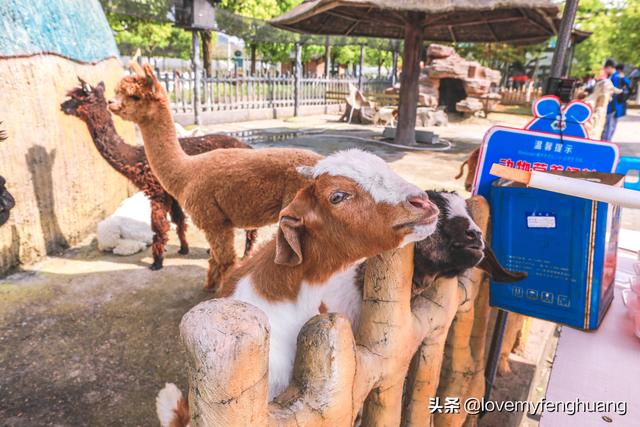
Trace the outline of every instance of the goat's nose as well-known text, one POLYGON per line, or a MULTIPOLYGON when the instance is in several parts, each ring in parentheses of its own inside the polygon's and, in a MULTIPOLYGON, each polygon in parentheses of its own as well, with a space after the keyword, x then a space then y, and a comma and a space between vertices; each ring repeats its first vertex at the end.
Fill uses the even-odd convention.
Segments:
POLYGON ((115 103, 115 101, 111 99, 109 99, 108 101, 108 105, 109 103, 110 105, 115 103))
POLYGON ((422 209, 431 209, 433 205, 429 200, 427 194, 422 194, 424 195, 413 196, 408 199, 408 202, 413 206, 422 209))
POLYGON ((476 231, 472 230, 467 230, 465 233, 465 237, 467 241, 473 241, 477 239, 478 239, 478 234, 476 231))

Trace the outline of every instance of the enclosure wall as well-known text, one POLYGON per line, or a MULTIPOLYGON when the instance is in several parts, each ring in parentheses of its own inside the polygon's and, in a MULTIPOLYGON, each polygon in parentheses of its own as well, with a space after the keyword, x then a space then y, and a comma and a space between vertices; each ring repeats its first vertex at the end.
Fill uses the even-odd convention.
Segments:
MULTIPOLYGON (((8 189, 17 201, 9 222, 0 228, 0 276, 20 263, 27 263, 77 243, 94 230, 98 221, 111 213, 128 193, 128 182, 114 171, 99 154, 84 123, 77 118, 64 115, 60 110, 60 103, 66 99, 66 92, 78 84, 77 75, 92 83, 105 81, 108 97, 112 96, 114 87, 123 73, 111 32, 97 0, 17 0, 0 4, 0 128, 6 131, 8 139, 0 143, 0 175, 6 179, 8 189)), ((136 142, 133 125, 116 120, 116 125, 122 137, 128 142, 136 142)))

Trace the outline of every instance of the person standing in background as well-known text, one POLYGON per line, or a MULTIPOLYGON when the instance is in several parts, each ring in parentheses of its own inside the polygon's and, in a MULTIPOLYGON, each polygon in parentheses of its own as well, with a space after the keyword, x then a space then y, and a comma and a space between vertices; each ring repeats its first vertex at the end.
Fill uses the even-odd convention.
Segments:
POLYGON ((607 141, 611 141, 616 129, 618 119, 626 114, 626 104, 631 88, 631 83, 624 73, 624 64, 618 64, 615 68, 612 60, 607 60, 605 64, 604 70, 615 87, 622 90, 619 94, 614 94, 608 106, 607 117, 601 140, 607 141))

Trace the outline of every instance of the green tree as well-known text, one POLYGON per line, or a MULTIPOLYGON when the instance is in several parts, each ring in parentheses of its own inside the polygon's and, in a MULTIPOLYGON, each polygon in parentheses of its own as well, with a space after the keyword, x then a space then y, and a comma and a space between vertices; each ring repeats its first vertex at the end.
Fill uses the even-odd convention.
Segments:
POLYGON ((175 27, 170 23, 161 23, 121 14, 107 12, 107 19, 113 31, 116 42, 122 54, 133 55, 139 47, 143 55, 147 56, 162 55, 176 56, 185 59, 189 59, 191 47, 191 36, 189 32, 175 27))
POLYGON ((616 24, 611 43, 612 55, 619 61, 636 65, 640 65, 640 0, 626 0, 615 13, 614 17, 616 24))
POLYGON ((612 36, 616 27, 614 16, 617 10, 610 7, 603 0, 582 0, 579 4, 576 22, 577 27, 582 30, 591 31, 592 35, 583 42, 579 44, 575 47, 575 60, 572 69, 572 74, 578 76, 582 76, 586 74, 597 74, 606 59, 613 55, 612 36))

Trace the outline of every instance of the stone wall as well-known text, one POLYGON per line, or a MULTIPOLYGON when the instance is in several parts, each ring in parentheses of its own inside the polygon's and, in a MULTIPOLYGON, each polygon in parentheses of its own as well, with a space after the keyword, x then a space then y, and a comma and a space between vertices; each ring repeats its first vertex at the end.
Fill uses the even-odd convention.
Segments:
MULTIPOLYGON (((123 73, 114 39, 98 0, 13 0, 0 3, 0 125, 9 138, 0 144, 0 174, 7 180, 7 188, 17 201, 8 223, 0 228, 0 276, 19 264, 28 263, 48 254, 58 253, 65 248, 78 242, 95 230, 96 223, 114 210, 122 199, 128 195, 129 184, 105 162, 94 146, 85 124, 76 118, 64 115, 59 109, 67 91, 78 84, 77 75, 94 84, 103 80, 107 87, 107 96, 111 95, 115 85, 123 73)), ((134 125, 116 120, 119 132, 126 141, 135 142, 134 125)))
POLYGON ((467 60, 458 55, 452 47, 432 44, 427 49, 427 64, 421 69, 420 84, 420 93, 433 96, 438 104, 444 103, 439 98, 441 79, 456 79, 461 81, 468 98, 477 99, 489 93, 491 86, 498 86, 501 78, 501 72, 482 66, 479 62, 467 60))
MULTIPOLYGON (((64 115, 58 106, 64 101, 66 91, 78 84, 76 76, 81 76, 92 84, 104 79, 107 89, 107 96, 111 96, 114 86, 124 72, 118 59, 107 59, 95 65, 83 65, 52 55, 38 55, 26 58, 0 59, 0 86, 3 90, 0 105, 0 119, 9 139, 0 144, 0 173, 7 181, 7 187, 16 200, 16 206, 11 212, 11 219, 0 230, 0 276, 19 263, 27 263, 76 243, 95 230, 96 223, 114 210, 122 199, 128 195, 128 182, 114 171, 98 153, 84 123, 77 118, 64 115)), ((116 119, 119 132, 126 141, 135 141, 136 136, 132 125, 116 119)))

